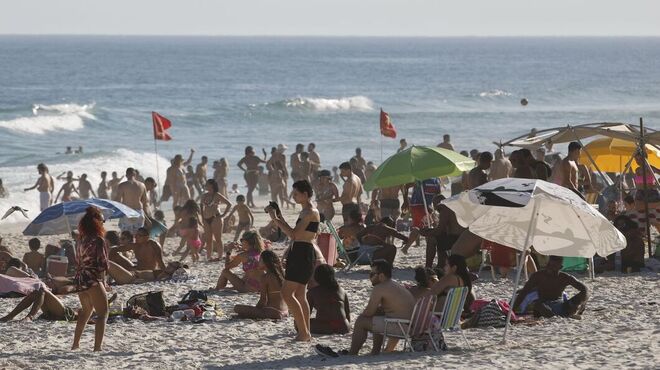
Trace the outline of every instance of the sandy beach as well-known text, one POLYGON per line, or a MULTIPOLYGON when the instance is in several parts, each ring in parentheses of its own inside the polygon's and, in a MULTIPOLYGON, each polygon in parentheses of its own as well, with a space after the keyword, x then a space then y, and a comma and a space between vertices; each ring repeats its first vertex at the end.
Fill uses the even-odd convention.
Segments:
MULTIPOLYGON (((446 334, 449 352, 398 353, 369 356, 370 339, 362 350, 363 356, 328 359, 315 354, 312 346, 319 343, 341 349, 350 346, 350 335, 314 336, 312 344, 294 342, 293 318, 281 322, 242 320, 232 318, 234 304, 255 304, 258 299, 256 294, 219 293, 212 296, 224 313, 216 321, 200 324, 166 322, 116 321, 108 324, 103 353, 92 353, 93 331, 89 325, 83 336, 80 351, 69 351, 75 324, 40 320, 30 323, 14 322, 0 325, 0 368, 51 368, 55 369, 112 368, 160 368, 165 369, 198 368, 266 369, 285 368, 403 368, 548 368, 656 368, 660 360, 660 277, 656 271, 628 275, 605 273, 592 281, 585 275, 578 275, 588 286, 591 296, 582 320, 552 318, 531 325, 519 324, 514 326, 507 344, 501 344, 502 329, 470 329, 465 332, 473 348, 468 350, 458 334, 446 334)), ((163 290, 166 304, 173 304, 190 289, 206 289, 214 285, 220 270, 220 264, 202 262, 191 266, 191 272, 197 279, 183 283, 150 283, 134 285, 112 286, 122 303, 135 294, 152 290, 163 290)), ((360 266, 347 273, 338 272, 340 285, 348 292, 353 320, 365 306, 371 290, 366 266, 360 266)), ((513 284, 511 280, 492 281, 485 271, 474 287, 478 298, 510 298, 513 284)), ((423 244, 406 255, 398 254, 393 279, 403 282, 412 282, 413 268, 423 260, 423 244)), ((26 252, 28 238, 21 235, 22 224, 10 224, 3 228, 4 243, 19 257, 26 252)), ((18 303, 19 299, 0 299, 0 314, 5 314, 18 303)), ((79 307, 78 298, 74 295, 60 297, 68 305, 79 307)), ((178 238, 168 238, 164 250, 170 254, 178 242, 178 238)), ((266 224, 267 215, 256 211, 255 226, 266 224)), ((290 222, 295 220, 297 213, 286 211, 285 216, 290 222)), ((41 238, 42 243, 58 241, 59 236, 41 238)), ((276 244, 276 251, 281 252, 285 246, 276 244)), ((264 198, 256 204, 265 204, 264 198)))

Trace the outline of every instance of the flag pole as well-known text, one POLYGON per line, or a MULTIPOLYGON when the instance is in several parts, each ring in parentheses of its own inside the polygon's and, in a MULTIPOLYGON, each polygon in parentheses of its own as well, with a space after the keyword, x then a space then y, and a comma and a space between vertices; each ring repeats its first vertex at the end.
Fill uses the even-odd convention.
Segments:
POLYGON ((380 122, 380 117, 382 117, 383 111, 381 106, 380 110, 381 112, 379 118, 379 128, 380 146, 380 161, 381 165, 383 161, 383 141, 382 137, 383 135, 380 122))

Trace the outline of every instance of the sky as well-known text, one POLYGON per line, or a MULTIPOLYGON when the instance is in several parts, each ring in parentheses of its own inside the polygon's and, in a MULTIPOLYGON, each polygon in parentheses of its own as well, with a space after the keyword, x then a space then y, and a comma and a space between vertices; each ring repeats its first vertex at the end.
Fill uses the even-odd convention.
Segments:
POLYGON ((15 1, 3 1, 0 13, 0 34, 166 35, 253 35, 282 36, 286 35, 337 36, 660 36, 660 0, 236 0, 108 0, 104 1, 76 0, 19 0, 15 1))

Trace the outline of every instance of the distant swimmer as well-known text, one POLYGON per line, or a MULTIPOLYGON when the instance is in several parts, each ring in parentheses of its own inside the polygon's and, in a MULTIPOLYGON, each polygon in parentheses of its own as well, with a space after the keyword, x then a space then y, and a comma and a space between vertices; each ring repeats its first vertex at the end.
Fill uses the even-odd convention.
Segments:
POLYGON ((520 101, 520 104, 523 106, 527 106, 529 102, 528 101, 526 98, 522 98, 520 101))

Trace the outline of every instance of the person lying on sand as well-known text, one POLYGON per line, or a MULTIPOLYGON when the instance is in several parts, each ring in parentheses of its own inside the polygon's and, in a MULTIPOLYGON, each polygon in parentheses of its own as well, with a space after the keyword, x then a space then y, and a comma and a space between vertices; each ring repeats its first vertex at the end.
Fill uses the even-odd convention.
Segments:
MULTIPOLYGON (((349 355, 357 355, 367 339, 369 331, 373 333, 373 344, 371 354, 376 355, 380 353, 384 338, 385 324, 385 318, 409 319, 411 315, 416 302, 411 293, 403 286, 392 280, 392 267, 387 261, 377 260, 372 263, 369 278, 374 287, 367 305, 363 312, 356 320, 353 331, 350 350, 340 352, 349 355)), ((319 353, 334 357, 338 355, 332 349, 318 344, 315 348, 319 353)), ((401 330, 397 324, 390 324, 387 328, 387 332, 401 334, 401 330)), ((404 330, 407 330, 407 325, 404 325, 404 330)))
MULTIPOLYGON (((39 318, 50 321, 65 321, 72 322, 77 320, 78 314, 78 310, 67 306, 50 291, 42 288, 34 291, 23 298, 13 310, 0 319, 0 322, 8 322, 27 309, 31 306, 30 312, 20 321, 26 322, 33 321, 36 317, 37 313, 41 310, 43 314, 39 318)), ((117 297, 116 293, 107 301, 110 305, 117 297)))
POLYGON ((336 280, 333 267, 326 264, 316 267, 314 274, 314 279, 319 285, 308 290, 307 297, 311 311, 316 310, 316 317, 310 319, 310 331, 314 334, 347 334, 350 330, 350 310, 348 296, 346 292, 341 288, 336 280))
MULTIPOLYGON (((263 240, 257 232, 253 231, 246 231, 243 235, 240 241, 241 252, 229 260, 222 272, 214 290, 226 289, 228 281, 232 284, 232 288, 242 293, 247 292, 257 292, 261 291, 261 279, 264 274, 264 270, 260 268, 260 254, 265 249, 263 240), (230 271, 241 264, 245 274, 243 278, 230 271)), ((239 244, 233 244, 229 248, 236 248, 239 244)))
POLYGON ((267 272, 260 277, 260 298, 256 306, 242 305, 235 305, 234 310, 240 318, 257 319, 272 319, 279 320, 288 316, 288 310, 286 305, 281 296, 281 291, 284 280, 284 273, 280 258, 272 251, 266 250, 261 253, 259 263, 259 269, 267 272))
POLYGON ((545 268, 531 275, 524 287, 519 291, 513 306, 516 312, 523 311, 527 311, 528 303, 533 303, 532 309, 534 316, 547 318, 556 316, 576 318, 580 318, 588 299, 588 294, 586 286, 581 282, 571 275, 560 271, 563 263, 563 257, 559 256, 550 256, 547 264, 545 268), (569 285, 579 291, 576 295, 567 300, 563 298, 564 289, 569 285))
POLYGON ((169 262, 163 270, 134 270, 130 271, 111 261, 108 261, 108 273, 114 280, 117 285, 133 284, 137 284, 146 282, 170 280, 176 275, 178 270, 183 269, 188 269, 188 266, 178 262, 169 262))

